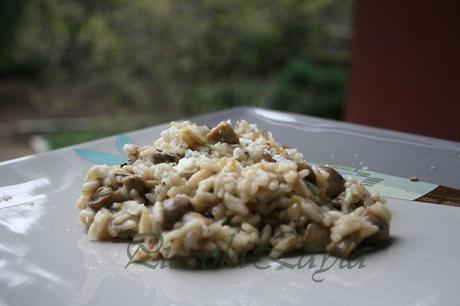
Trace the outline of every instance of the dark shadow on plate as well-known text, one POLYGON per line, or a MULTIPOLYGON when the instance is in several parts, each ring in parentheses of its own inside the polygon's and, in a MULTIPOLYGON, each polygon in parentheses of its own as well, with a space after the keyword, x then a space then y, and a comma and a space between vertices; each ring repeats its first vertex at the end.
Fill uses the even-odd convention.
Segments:
POLYGON ((399 239, 398 237, 391 236, 388 240, 381 242, 377 244, 368 244, 364 242, 360 245, 358 249, 354 251, 351 257, 355 256, 359 253, 365 253, 365 255, 371 255, 379 252, 388 248, 397 243, 398 243, 399 239))

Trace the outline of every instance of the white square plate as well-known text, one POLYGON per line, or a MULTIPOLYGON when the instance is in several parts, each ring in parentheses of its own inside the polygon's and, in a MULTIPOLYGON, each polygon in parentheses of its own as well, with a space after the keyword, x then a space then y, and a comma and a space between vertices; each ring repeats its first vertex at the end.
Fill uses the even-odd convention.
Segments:
MULTIPOLYGON (((338 260, 320 255, 288 258, 277 263, 266 259, 242 267, 206 270, 190 270, 159 266, 155 268, 134 264, 128 266, 127 243, 89 241, 78 220, 78 211, 75 205, 87 170, 95 161, 116 163, 123 159, 119 151, 120 145, 131 140, 139 144, 152 144, 166 124, 130 133, 126 136, 113 137, 51 152, 0 163, 0 305, 290 305, 298 304, 321 305, 456 305, 460 299, 460 275, 459 254, 460 208, 389 199, 388 205, 393 215, 391 226, 392 242, 387 248, 364 255, 361 261, 351 268, 338 260)), ((417 175, 441 184, 457 187, 460 170, 460 146, 455 143, 289 114, 258 109, 238 108, 192 119, 211 126, 224 119, 245 119, 273 132, 278 141, 299 148, 307 160, 336 162, 347 165, 355 163, 365 164, 373 170, 401 176, 417 175), (429 165, 442 162, 446 166, 436 173, 430 172, 429 165)))

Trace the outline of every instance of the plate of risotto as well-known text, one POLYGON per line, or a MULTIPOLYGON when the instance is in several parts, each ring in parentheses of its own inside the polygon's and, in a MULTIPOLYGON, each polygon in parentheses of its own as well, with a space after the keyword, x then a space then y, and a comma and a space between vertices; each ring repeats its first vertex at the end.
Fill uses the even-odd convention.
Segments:
MULTIPOLYGON (((460 296, 453 286, 460 278, 455 259, 460 250, 453 235, 460 229, 458 208, 386 198, 368 190, 363 181, 351 175, 346 175, 329 165, 359 163, 371 166, 390 165, 388 169, 401 168, 391 162, 395 155, 378 152, 421 153, 418 159, 429 158, 430 148, 423 137, 370 129, 297 115, 252 108, 238 108, 230 110, 173 122, 72 147, 2 163, 0 193, 0 305, 127 305, 169 304, 174 305, 290 305, 300 304, 329 305, 449 304, 460 296)), ((458 150, 457 144, 451 143, 437 150, 458 150)))

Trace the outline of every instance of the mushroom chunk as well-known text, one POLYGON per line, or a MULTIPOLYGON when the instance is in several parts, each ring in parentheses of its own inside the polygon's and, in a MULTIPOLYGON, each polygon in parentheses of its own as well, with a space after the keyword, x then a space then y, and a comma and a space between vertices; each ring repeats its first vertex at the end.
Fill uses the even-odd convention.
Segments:
POLYGON ((144 193, 145 189, 144 182, 139 176, 135 175, 130 175, 128 176, 123 178, 123 183, 125 186, 128 192, 134 189, 138 191, 140 195, 141 194, 144 193))
POLYGON ((231 144, 239 144, 239 137, 231 125, 227 122, 224 121, 220 123, 209 132, 206 137, 208 141, 217 142, 221 142, 231 144))
POLYGON ((342 207, 344 202, 345 194, 345 192, 343 192, 340 194, 331 201, 331 203, 332 207, 340 211, 342 211, 342 207))
POLYGON ((96 191, 91 197, 89 203, 88 201, 88 206, 92 209, 97 211, 104 207, 108 208, 112 203, 112 192, 113 192, 112 188, 105 186, 100 186, 96 191))
POLYGON ((330 242, 330 230, 326 227, 317 223, 311 222, 308 225, 303 238, 304 244, 304 249, 308 252, 314 253, 317 252, 324 252, 327 246, 330 242))
POLYGON ((309 170, 309 174, 305 177, 306 180, 312 183, 316 183, 316 176, 312 168, 307 163, 301 162, 297 162, 297 169, 298 171, 305 170, 305 169, 309 170))
POLYGON ((335 170, 334 169, 329 167, 322 166, 320 167, 321 171, 327 172, 329 175, 327 179, 328 186, 326 191, 326 195, 330 198, 333 199, 335 198, 341 193, 345 190, 345 181, 343 177, 335 170))
POLYGON ((187 196, 181 195, 177 195, 175 198, 168 199, 163 202, 164 210, 164 215, 163 226, 162 226, 164 230, 171 230, 173 227, 175 222, 179 221, 184 215, 188 211, 192 208, 191 202, 187 196))
POLYGON ((168 153, 160 152, 158 152, 153 154, 153 163, 156 164, 165 163, 169 163, 176 162, 176 156, 172 154, 168 153))
POLYGON ((346 193, 345 192, 341 192, 338 196, 333 199, 332 199, 331 203, 332 207, 347 214, 364 205, 364 201, 361 199, 354 202, 345 202, 346 193))

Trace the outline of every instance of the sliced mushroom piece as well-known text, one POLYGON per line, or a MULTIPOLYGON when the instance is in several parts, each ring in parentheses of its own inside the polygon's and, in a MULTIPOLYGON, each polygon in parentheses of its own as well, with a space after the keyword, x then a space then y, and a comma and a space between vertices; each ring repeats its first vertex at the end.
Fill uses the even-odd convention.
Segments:
POLYGON ((345 192, 341 192, 340 194, 331 201, 332 207, 347 214, 350 213, 359 207, 363 206, 364 203, 363 200, 359 200, 355 202, 351 203, 345 203, 345 196, 346 196, 345 192))
POLYGON ((331 203, 332 207, 340 211, 342 210, 342 208, 345 196, 345 192, 343 192, 341 193, 331 201, 331 203))
MULTIPOLYGON (((141 203, 145 204, 149 203, 145 197, 144 194, 149 191, 148 190, 143 179, 140 177, 136 175, 131 175, 124 177, 122 181, 123 185, 131 198, 140 202, 141 203)), ((112 198, 114 198, 119 195, 114 193, 112 198)))
POLYGON ((297 169, 298 171, 305 170, 305 169, 309 170, 309 174, 305 177, 306 180, 313 183, 316 183, 316 176, 311 166, 304 162, 297 162, 297 169))
POLYGON ((153 154, 153 158, 152 162, 155 164, 165 163, 169 163, 176 162, 177 160, 176 155, 168 153, 160 152, 158 152, 153 154))
POLYGON ((317 252, 324 252, 327 246, 330 242, 330 229, 320 224, 311 221, 308 225, 303 238, 304 244, 304 249, 308 252, 314 253, 317 252))
POLYGON ((112 192, 113 192, 112 188, 105 186, 100 186, 92 196, 89 202, 88 201, 88 206, 92 209, 97 211, 104 207, 108 208, 109 207, 110 207, 113 201, 112 200, 112 192))
POLYGON ((206 138, 208 141, 217 142, 222 142, 230 144, 239 144, 239 137, 231 125, 227 122, 224 121, 220 123, 215 127, 207 134, 206 138))
POLYGON ((326 191, 326 195, 330 198, 333 199, 335 198, 341 193, 345 190, 345 181, 343 177, 334 169, 329 167, 321 166, 320 169, 321 170, 328 173, 329 175, 327 179, 328 186, 326 191))
POLYGON ((178 195, 172 199, 168 199, 163 202, 164 210, 164 216, 162 228, 165 230, 171 230, 173 227, 175 222, 179 221, 184 215, 187 211, 191 210, 192 206, 190 199, 184 195, 178 195))
POLYGON ((125 177, 124 177, 122 181, 123 184, 126 188, 129 193, 132 189, 138 190, 139 194, 143 194, 145 192, 145 188, 144 181, 139 176, 135 175, 130 175, 125 177))

